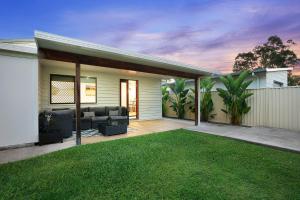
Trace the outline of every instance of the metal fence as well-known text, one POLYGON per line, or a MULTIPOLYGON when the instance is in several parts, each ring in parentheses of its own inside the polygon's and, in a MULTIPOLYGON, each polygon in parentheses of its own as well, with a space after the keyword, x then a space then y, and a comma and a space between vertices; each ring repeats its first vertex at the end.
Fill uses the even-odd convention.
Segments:
MULTIPOLYGON (((248 90, 254 94, 248 99, 248 103, 251 107, 251 110, 245 116, 243 120, 243 125, 254 126, 261 126, 278 128, 282 128, 291 130, 300 131, 300 87, 287 87, 283 88, 271 88, 248 90)), ((210 121, 214 122, 229 123, 229 119, 226 115, 221 109, 224 108, 223 101, 221 97, 219 97, 217 92, 212 92, 212 97, 214 104, 214 108, 215 118, 210 120, 210 121)))
MULTIPOLYGON (((286 87, 282 88, 271 88, 248 90, 254 94, 248 100, 248 104, 252 107, 248 114, 245 115, 243 121, 242 125, 253 126, 262 126, 267 127, 282 128, 291 130, 300 131, 300 87, 286 87)), ((214 104, 214 110, 213 112, 215 115, 214 119, 210 119, 211 122, 230 123, 229 117, 221 110, 224 106, 222 98, 220 98, 217 92, 212 92, 212 97, 214 104)), ((193 120, 195 115, 189 111, 188 106, 186 106, 186 111, 185 118, 193 120)), ((176 113, 169 107, 166 116, 169 117, 176 117, 176 113)))

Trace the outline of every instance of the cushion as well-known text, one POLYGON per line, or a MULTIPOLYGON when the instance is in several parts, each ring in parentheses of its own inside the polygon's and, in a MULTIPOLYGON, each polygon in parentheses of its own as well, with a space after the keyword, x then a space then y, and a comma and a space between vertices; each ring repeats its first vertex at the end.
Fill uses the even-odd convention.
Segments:
POLYGON ((44 116, 48 124, 50 123, 48 122, 50 122, 52 118, 53 112, 49 111, 45 111, 44 114, 44 116))
POLYGON ((118 116, 119 114, 119 110, 109 110, 109 116, 118 116))
POLYGON ((53 108, 52 111, 66 110, 69 110, 71 108, 53 108))
POLYGON ((82 108, 80 109, 81 113, 81 117, 84 117, 84 112, 89 112, 89 108, 87 106, 86 108, 82 108))
POLYGON ((41 112, 39 115, 39 131, 42 132, 46 132, 49 125, 50 119, 51 121, 51 116, 53 116, 49 113, 51 112, 43 111, 45 112, 41 112))
POLYGON ((105 107, 91 107, 90 106, 89 111, 91 111, 95 112, 95 116, 105 116, 106 115, 105 111, 105 107))
POLYGON ((76 116, 76 109, 70 109, 70 110, 72 113, 72 117, 75 118, 76 116))
POLYGON ((111 116, 111 119, 114 120, 125 120, 126 119, 127 121, 128 117, 126 116, 111 116))
POLYGON ((53 113, 65 115, 67 114, 68 115, 72 115, 72 110, 68 109, 69 110, 61 110, 51 111, 51 113, 53 113))
POLYGON ((125 107, 121 107, 120 110, 121 110, 120 115, 123 116, 127 116, 128 115, 127 110, 127 108, 125 107))
POLYGON ((105 107, 106 109, 106 115, 109 115, 109 111, 113 110, 112 111, 118 110, 119 112, 120 108, 119 106, 109 106, 105 107))
POLYGON ((104 121, 108 119, 108 116, 95 116, 97 117, 93 117, 92 120, 93 121, 104 121))
POLYGON ((95 117, 95 112, 83 112, 84 116, 84 118, 93 117, 95 117))

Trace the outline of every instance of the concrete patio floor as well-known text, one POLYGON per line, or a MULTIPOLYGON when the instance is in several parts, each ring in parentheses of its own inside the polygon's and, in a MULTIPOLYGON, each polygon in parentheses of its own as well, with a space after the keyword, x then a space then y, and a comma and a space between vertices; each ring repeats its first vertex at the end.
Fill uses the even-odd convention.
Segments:
MULTIPOLYGON (((156 132, 159 132, 183 128, 190 130, 228 137, 253 143, 265 145, 300 152, 300 133, 281 129, 258 127, 244 127, 201 122, 199 126, 194 126, 194 122, 190 121, 171 119, 163 119, 159 120, 148 120, 142 121, 136 120, 132 120, 129 125, 127 134, 112 136, 105 136, 99 135, 87 137, 82 137, 82 144, 87 144, 118 139, 144 135, 156 132)), ((0 153, 0 164, 29 158, 64 149, 75 146, 75 137, 66 139, 63 143, 52 144, 41 146, 32 146, 13 149, 1 150, 0 153)))
POLYGON ((192 126, 185 129, 201 132, 207 133, 215 135, 228 137, 253 143, 260 144, 268 146, 300 152, 300 132, 286 130, 284 129, 273 128, 259 127, 247 127, 227 125, 221 124, 209 123, 205 123, 201 122, 199 126, 192 126))
MULTIPOLYGON (((82 137, 82 144, 87 144, 118 139, 131 137, 148 134, 156 132, 160 132, 193 126, 194 122, 192 121, 181 120, 171 119, 162 119, 160 120, 134 120, 130 121, 130 124, 128 128, 128 133, 114 136, 105 136, 99 135, 87 137, 82 137)), ((63 143, 52 144, 40 146, 32 146, 12 149, 2 150, 0 152, 0 164, 29 158, 60 150, 75 146, 75 137, 66 139, 63 143)))
POLYGON ((126 134, 117 135, 113 136, 107 136, 99 135, 88 137, 82 137, 82 144, 87 144, 99 142, 103 141, 107 141, 116 139, 132 137, 142 135, 144 135, 156 132, 161 132, 170 130, 174 130, 176 129, 189 127, 194 125, 194 121, 181 120, 165 118, 164 119, 158 120, 134 120, 130 121, 130 124, 128 128, 128 133, 126 134))

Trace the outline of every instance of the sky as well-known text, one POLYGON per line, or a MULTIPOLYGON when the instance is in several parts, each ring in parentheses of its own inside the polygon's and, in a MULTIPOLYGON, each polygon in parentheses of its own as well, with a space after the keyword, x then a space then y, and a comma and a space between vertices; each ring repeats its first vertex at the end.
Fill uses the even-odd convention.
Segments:
MULTIPOLYGON (((69 0, 17 1, 13 0, 7 1, 1 1, 0 24, 0 39, 32 38, 34 30, 38 30, 75 38, 137 52, 153 55, 226 73, 231 72, 234 59, 238 53, 251 51, 255 46, 265 42, 270 35, 277 35, 284 40, 293 39, 296 44, 293 49, 300 59, 300 0, 274 0, 216 1, 207 1, 203 0, 195 1, 182 0, 148 1, 143 0, 137 1, 85 1, 69 0)), ((295 74, 300 74, 300 66, 296 67, 295 74)))

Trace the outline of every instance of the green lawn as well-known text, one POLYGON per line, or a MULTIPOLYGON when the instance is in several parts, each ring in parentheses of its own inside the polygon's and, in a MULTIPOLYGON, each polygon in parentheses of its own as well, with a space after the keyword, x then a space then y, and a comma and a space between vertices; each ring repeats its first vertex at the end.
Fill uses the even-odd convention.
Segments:
POLYGON ((283 151, 206 134, 202 134, 184 130, 177 130, 157 134, 118 140, 89 145, 85 145, 68 149, 31 159, 4 165, 0 165, 0 199, 273 199, 300 199, 300 154, 283 151))

